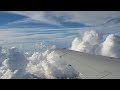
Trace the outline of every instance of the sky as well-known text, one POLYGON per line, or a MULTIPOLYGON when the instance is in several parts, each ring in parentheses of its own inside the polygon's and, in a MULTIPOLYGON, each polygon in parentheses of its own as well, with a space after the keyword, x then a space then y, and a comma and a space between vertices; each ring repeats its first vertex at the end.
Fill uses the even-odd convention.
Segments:
POLYGON ((25 48, 29 48, 36 45, 34 44, 43 41, 45 41, 45 44, 54 45, 55 45, 58 47, 70 47, 72 41, 75 37, 79 37, 82 32, 86 30, 95 30, 100 33, 104 34, 115 33, 119 33, 120 31, 120 12, 118 11, 0 11, 0 45, 9 46, 16 45, 14 46, 18 45, 19 46, 24 45, 28 46, 25 48))
POLYGON ((79 76, 79 73, 73 68, 70 66, 69 68, 67 63, 60 59, 57 59, 58 55, 50 48, 52 50, 44 50, 44 47, 50 47, 54 48, 54 46, 58 47, 59 48, 68 48, 75 51, 78 51, 91 54, 100 55, 111 57, 120 58, 120 11, 0 11, 0 78, 31 78, 30 74, 33 74, 41 78, 75 78, 79 76), (21 50, 25 52, 21 52, 21 51, 21 50), (31 52, 28 51, 30 50, 31 52))

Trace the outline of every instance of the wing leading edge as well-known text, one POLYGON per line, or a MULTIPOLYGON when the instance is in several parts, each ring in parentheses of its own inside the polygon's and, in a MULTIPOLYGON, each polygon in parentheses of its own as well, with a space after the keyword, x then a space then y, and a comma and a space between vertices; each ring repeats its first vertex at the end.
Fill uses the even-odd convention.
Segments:
POLYGON ((58 58, 62 60, 64 60, 71 65, 80 73, 80 77, 82 78, 91 79, 120 79, 120 59, 118 59, 102 56, 96 55, 92 55, 88 54, 75 51, 64 49, 55 49, 55 54, 56 52, 59 56, 58 58))

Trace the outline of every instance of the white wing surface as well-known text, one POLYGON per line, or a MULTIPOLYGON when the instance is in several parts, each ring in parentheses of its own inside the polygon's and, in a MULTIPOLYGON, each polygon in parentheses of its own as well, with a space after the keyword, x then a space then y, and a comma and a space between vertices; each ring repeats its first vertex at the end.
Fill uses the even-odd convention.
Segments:
POLYGON ((120 59, 113 58, 102 56, 96 55, 92 55, 88 54, 75 51, 64 49, 55 49, 55 54, 56 52, 59 56, 58 58, 62 59, 60 60, 64 60, 68 63, 80 73, 80 77, 86 79, 120 79, 120 59))

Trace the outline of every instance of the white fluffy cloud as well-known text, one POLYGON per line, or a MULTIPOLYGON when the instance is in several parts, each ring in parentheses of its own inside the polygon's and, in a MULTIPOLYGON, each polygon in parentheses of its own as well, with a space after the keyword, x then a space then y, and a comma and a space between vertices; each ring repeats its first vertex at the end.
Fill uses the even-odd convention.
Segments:
POLYGON ((86 31, 83 35, 82 39, 75 38, 72 43, 72 45, 71 49, 74 50, 83 52, 88 53, 95 53, 94 49, 96 48, 96 45, 99 45, 99 36, 95 31, 91 30, 92 31, 86 31))
POLYGON ((115 34, 109 34, 106 38, 102 38, 104 37, 104 35, 100 37, 100 35, 96 32, 92 30, 90 31, 88 31, 84 32, 83 36, 80 40, 79 38, 75 38, 72 43, 71 49, 77 51, 83 52, 91 54, 97 54, 105 56, 112 57, 120 58, 120 47, 119 49, 120 45, 120 36, 115 34))
POLYGON ((4 61, 4 65, 8 68, 13 71, 17 69, 24 69, 25 68, 27 64, 27 60, 24 55, 25 54, 20 53, 17 49, 18 48, 13 47, 11 48, 10 48, 8 52, 8 57, 7 55, 8 58, 4 61))
POLYGON ((72 66, 70 67, 64 60, 60 60, 55 57, 59 57, 58 56, 53 50, 55 48, 51 47, 46 49, 45 51, 41 52, 35 52, 30 55, 26 55, 22 52, 20 52, 17 48, 13 47, 6 51, 6 58, 3 59, 2 64, 0 67, 0 78, 3 79, 67 79, 80 78, 79 75, 79 74, 72 66))
POLYGON ((116 57, 120 57, 120 36, 113 34, 111 34, 107 36, 106 40, 102 43, 101 54, 107 56, 116 57))

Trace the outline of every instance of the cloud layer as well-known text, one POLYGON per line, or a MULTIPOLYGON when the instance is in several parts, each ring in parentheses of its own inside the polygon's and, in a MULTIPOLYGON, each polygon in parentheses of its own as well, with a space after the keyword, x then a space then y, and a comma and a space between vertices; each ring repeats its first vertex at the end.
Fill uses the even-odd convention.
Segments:
POLYGON ((65 23, 77 23, 79 26, 84 25, 86 28, 86 26, 95 27, 101 27, 108 26, 106 27, 112 26, 112 27, 120 24, 120 17, 119 19, 120 15, 120 12, 118 11, 10 11, 6 13, 10 13, 18 15, 24 16, 27 18, 20 20, 14 21, 9 23, 8 25, 28 23, 33 22, 33 23, 37 22, 51 24, 58 26, 64 26, 65 23))

